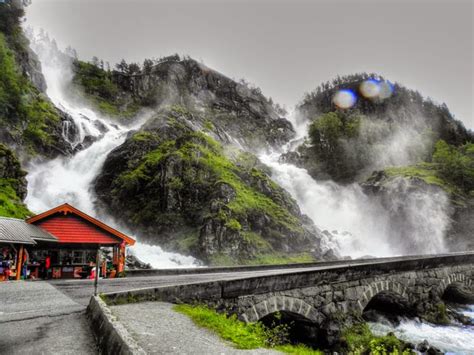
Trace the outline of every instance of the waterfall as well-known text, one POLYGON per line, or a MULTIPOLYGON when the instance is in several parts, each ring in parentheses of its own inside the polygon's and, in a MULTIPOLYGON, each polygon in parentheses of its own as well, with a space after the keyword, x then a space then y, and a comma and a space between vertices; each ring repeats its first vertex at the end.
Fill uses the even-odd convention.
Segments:
MULTIPOLYGON (((41 61, 43 73, 47 84, 47 95, 56 106, 68 114, 70 120, 64 122, 63 129, 64 138, 75 148, 87 141, 93 142, 86 148, 79 151, 70 157, 59 157, 50 161, 33 162, 27 167, 28 194, 25 202, 31 211, 38 213, 66 202, 93 216, 98 217, 98 212, 95 207, 95 196, 93 192, 92 184, 99 172, 108 154, 116 147, 123 143, 129 131, 138 129, 147 118, 147 114, 143 114, 128 126, 117 124, 103 117, 98 113, 76 98, 69 97, 67 89, 73 77, 69 59, 58 50, 54 42, 49 40, 44 34, 30 38, 32 48, 36 53, 41 61)), ((174 253, 164 252, 160 247, 147 245, 137 242, 135 246, 130 248, 130 251, 145 262, 160 268, 194 266, 197 261, 193 258, 174 253)), ((100 219, 127 232, 110 217, 101 214, 100 219)))
POLYGON ((296 148, 306 138, 308 122, 293 114, 289 116, 297 133, 296 138, 281 150, 259 155, 260 159, 272 169, 272 178, 281 186, 287 190, 298 203, 303 213, 309 216, 322 231, 322 245, 324 249, 333 249, 341 255, 356 258, 370 255, 377 257, 416 254, 426 254, 446 252, 444 237, 450 222, 449 215, 449 199, 443 191, 411 191, 410 186, 406 186, 403 179, 396 179, 386 188, 390 198, 383 204, 380 199, 366 194, 358 183, 342 185, 332 181, 319 181, 311 177, 306 170, 290 164, 279 162, 279 156, 283 153, 296 148), (400 221, 392 216, 398 212, 406 218, 400 221))

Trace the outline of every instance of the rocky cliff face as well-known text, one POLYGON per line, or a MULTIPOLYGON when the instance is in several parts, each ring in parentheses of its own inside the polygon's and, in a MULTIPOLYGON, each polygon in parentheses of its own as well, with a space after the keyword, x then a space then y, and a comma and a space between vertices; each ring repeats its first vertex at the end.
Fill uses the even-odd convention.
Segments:
POLYGON ((266 259, 310 260, 322 257, 319 246, 319 232, 310 220, 301 213, 295 201, 269 178, 267 168, 261 164, 255 156, 232 147, 224 147, 213 138, 218 138, 210 126, 205 133, 195 128, 203 118, 201 113, 190 111, 181 106, 174 106, 170 109, 162 110, 139 131, 130 136, 124 144, 116 149, 108 156, 102 172, 96 180, 95 190, 102 206, 128 225, 139 231, 142 240, 158 244, 166 248, 192 254, 207 262, 215 264, 233 264, 266 259))
POLYGON ((24 12, 8 4, 0 4, 0 79, 2 84, 0 88, 0 123, 3 127, 0 131, 0 141, 6 144, 20 154, 20 158, 27 159, 39 155, 49 157, 71 153, 71 147, 64 139, 62 135, 63 122, 69 120, 66 114, 57 109, 46 96, 43 92, 46 88, 44 78, 41 73, 41 67, 36 56, 28 46, 28 41, 23 34, 20 25, 20 19, 24 12))
POLYGON ((25 178, 26 172, 22 170, 19 162, 12 151, 4 145, 0 143, 0 216, 6 216, 19 218, 23 218, 31 214, 23 203, 22 201, 25 199, 27 191, 27 182, 25 178))
POLYGON ((118 116, 126 116, 142 107, 158 110, 164 106, 179 105, 190 108, 201 113, 200 127, 212 126, 219 132, 223 142, 231 140, 245 148, 254 151, 271 147, 279 147, 295 135, 290 123, 280 115, 279 110, 261 94, 260 90, 243 83, 238 83, 190 58, 182 59, 178 56, 171 56, 156 62, 148 67, 131 72, 129 70, 106 72, 96 67, 92 68, 87 63, 76 62, 75 67, 76 75, 75 82, 83 86, 86 92, 99 107, 108 108, 104 111, 118 116))
POLYGON ((331 179, 339 182, 348 183, 365 180, 373 171, 392 166, 404 166, 430 160, 436 140, 441 139, 455 146, 459 146, 473 140, 473 135, 459 121, 455 120, 445 104, 439 105, 421 96, 418 92, 407 89, 400 85, 392 83, 375 74, 359 74, 336 79, 331 83, 324 83, 312 93, 307 95, 297 108, 300 119, 310 123, 308 139, 294 151, 283 156, 282 160, 304 167, 316 179, 331 179), (348 102, 338 102, 338 94, 342 92, 348 102), (366 88, 372 86, 372 92, 366 88))

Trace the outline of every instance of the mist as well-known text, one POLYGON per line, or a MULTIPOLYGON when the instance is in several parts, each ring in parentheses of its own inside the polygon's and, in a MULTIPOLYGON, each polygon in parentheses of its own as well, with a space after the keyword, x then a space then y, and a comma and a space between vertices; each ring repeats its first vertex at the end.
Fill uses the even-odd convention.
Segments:
MULTIPOLYGON (((128 228, 123 221, 116 221, 104 211, 97 207, 96 198, 92 189, 92 184, 110 151, 124 142, 129 132, 138 128, 149 118, 149 113, 145 112, 140 115, 127 126, 118 124, 110 121, 91 108, 86 101, 79 96, 71 94, 71 82, 73 75, 70 58, 59 50, 54 42, 42 31, 36 34, 32 29, 28 33, 32 48, 38 56, 42 64, 42 69, 47 85, 47 95, 57 107, 66 113, 69 119, 63 122, 63 136, 74 147, 82 146, 82 150, 76 151, 73 156, 66 156, 47 161, 32 161, 27 168, 28 193, 25 201, 31 211, 39 213, 67 202, 81 210, 133 236, 133 231, 128 228)), ((198 261, 194 258, 164 251, 158 246, 145 245, 137 242, 135 246, 130 248, 131 253, 156 268, 195 266, 198 261)))
MULTIPOLYGON (((319 181, 312 178, 306 170, 279 161, 280 151, 260 153, 260 159, 272 169, 272 178, 295 198, 303 212, 311 218, 321 231, 322 249, 335 251, 337 255, 356 258, 366 256, 384 256, 435 253, 446 252, 445 235, 450 223, 449 215, 450 209, 448 196, 440 189, 418 189, 402 179, 396 179, 386 186, 382 196, 369 195, 360 184, 342 185, 332 181, 319 181)), ((70 58, 59 51, 56 44, 43 31, 38 36, 33 36, 32 47, 38 53, 48 85, 48 94, 54 103, 71 117, 74 127, 72 136, 66 122, 63 132, 75 148, 88 140, 90 145, 79 151, 71 158, 58 158, 53 161, 34 163, 30 166, 28 178, 30 188, 27 200, 28 206, 35 211, 47 209, 65 201, 70 201, 85 212, 100 216, 110 223, 128 231, 125 221, 115 221, 96 206, 96 199, 91 189, 93 182, 110 151, 124 142, 129 131, 138 128, 147 121, 150 115, 143 114, 129 126, 117 125, 89 108, 88 104, 71 90, 72 71, 70 58)), ((411 123, 394 127, 369 119, 362 120, 357 144, 365 148, 364 154, 370 157, 371 164, 360 175, 368 175, 373 171, 387 166, 412 164, 421 160, 433 146, 433 137, 420 138, 420 131, 426 128, 426 118, 417 116, 411 123), (374 137, 384 144, 368 144, 374 137)), ((294 149, 306 139, 309 121, 293 112, 289 117, 297 134, 294 140, 285 146, 283 151, 294 149)), ((165 254, 159 247, 136 247, 136 253, 148 262, 159 254, 162 259, 165 254)), ((165 258, 170 261, 169 265, 193 265, 196 260, 170 253, 165 258)), ((176 93, 168 92, 158 108, 176 100, 176 93)), ((346 141, 346 151, 347 155, 361 152, 353 149, 354 142, 346 141)), ((239 140, 225 132, 228 137, 228 143, 242 149, 239 140)), ((203 92, 193 99, 196 105, 209 96, 210 92, 203 92)))
MULTIPOLYGON (((341 256, 359 257, 368 256, 387 256, 440 253, 448 251, 445 243, 446 233, 449 228, 451 207, 448 196, 441 188, 433 187, 420 188, 415 181, 397 178, 385 185, 381 194, 374 195, 365 190, 359 183, 339 184, 333 181, 313 179, 305 169, 280 161, 280 155, 290 150, 295 150, 299 144, 307 144, 308 120, 297 112, 293 112, 290 117, 298 136, 281 151, 260 155, 261 160, 272 168, 272 178, 292 195, 298 203, 303 213, 307 214, 322 231, 324 249, 335 249, 341 256)), ((425 118, 418 115, 413 124, 401 125, 394 130, 379 121, 366 119, 361 122, 357 145, 363 147, 365 155, 369 157, 371 162, 367 168, 359 173, 362 182, 375 170, 391 166, 401 166, 417 163, 430 152, 434 144, 434 137, 420 135, 419 129, 425 127, 425 118), (373 137, 384 140, 379 144, 368 144, 373 137)), ((355 148, 356 142, 345 141, 346 154, 363 154, 355 148)))

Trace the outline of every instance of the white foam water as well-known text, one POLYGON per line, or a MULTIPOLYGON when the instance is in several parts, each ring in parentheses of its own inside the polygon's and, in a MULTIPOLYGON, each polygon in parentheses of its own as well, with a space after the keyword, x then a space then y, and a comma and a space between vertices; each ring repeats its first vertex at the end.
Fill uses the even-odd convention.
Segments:
MULTIPOLYGON (((426 340, 433 346, 448 354, 474 354, 474 326, 453 325, 449 326, 440 326, 413 320, 405 320, 395 327, 386 322, 369 323, 369 326, 374 334, 380 336, 385 335, 389 332, 393 332, 397 337, 405 341, 410 342, 415 344, 420 343, 426 340)), ((474 304, 466 308, 463 314, 470 317, 474 320, 474 304)))
POLYGON ((260 155, 260 159, 272 169, 272 178, 281 186, 287 190, 298 203, 302 211, 312 219, 318 227, 330 233, 323 233, 322 245, 324 249, 333 249, 341 255, 356 258, 370 255, 376 257, 415 254, 429 254, 446 252, 444 240, 445 234, 450 222, 448 215, 449 199, 443 191, 434 192, 421 190, 413 192, 403 179, 394 179, 387 188, 389 206, 384 206, 379 199, 367 195, 358 183, 343 185, 330 181, 319 181, 311 177, 305 169, 279 161, 281 154, 295 148, 305 140, 308 129, 308 121, 292 113, 289 117, 297 134, 295 139, 283 147, 281 151, 267 152, 260 155), (403 227, 392 219, 392 212, 402 210, 408 215, 403 227), (405 232, 399 231, 402 227, 406 228, 405 232))
MULTIPOLYGON (((95 207, 95 195, 92 190, 92 184, 99 172, 108 154, 116 147, 124 142, 128 133, 132 130, 139 128, 147 117, 145 114, 128 126, 119 125, 108 120, 78 100, 69 97, 66 89, 70 83, 73 75, 70 66, 63 54, 59 52, 54 43, 44 36, 31 38, 32 45, 42 64, 42 68, 47 84, 47 94, 54 104, 70 115, 78 133, 70 143, 73 148, 84 142, 85 137, 89 137, 96 141, 89 146, 70 157, 60 157, 48 161, 32 163, 28 168, 28 193, 26 202, 31 211, 38 213, 66 202, 93 216, 98 216, 95 207)), ((160 247, 138 243, 129 249, 139 258, 155 267, 165 268, 184 267, 193 267, 196 263, 196 259, 175 253, 164 252, 160 247)), ((100 218, 112 225, 116 225, 112 219, 101 214, 100 218)), ((68 131, 72 128, 66 125, 63 129, 64 137, 69 139, 68 131)))

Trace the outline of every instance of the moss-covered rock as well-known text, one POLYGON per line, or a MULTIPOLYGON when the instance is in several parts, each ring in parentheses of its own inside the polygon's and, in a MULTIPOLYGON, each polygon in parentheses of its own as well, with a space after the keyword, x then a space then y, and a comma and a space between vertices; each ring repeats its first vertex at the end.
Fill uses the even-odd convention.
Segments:
POLYGON ((415 352, 411 345, 404 342, 399 339, 392 333, 390 333, 384 336, 375 336, 371 331, 369 327, 366 323, 357 323, 350 327, 346 328, 343 332, 340 342, 343 346, 341 350, 343 353, 362 354, 406 354, 406 355, 415 353, 415 352))
POLYGON ((299 116, 310 122, 307 141, 300 145, 297 150, 285 155, 282 159, 307 169, 311 176, 318 179, 329 179, 344 183, 348 183, 364 181, 375 170, 381 170, 391 166, 400 166, 413 165, 430 160, 437 140, 442 139, 453 146, 460 146, 474 140, 473 134, 465 128, 461 122, 456 120, 445 105, 439 105, 423 97, 417 92, 406 88, 398 84, 393 84, 378 75, 364 73, 337 78, 331 83, 325 83, 312 93, 307 95, 297 108, 299 116), (366 79, 392 89, 384 98, 365 97, 361 89, 366 79), (350 90, 357 99, 351 108, 340 108, 332 101, 339 90, 350 90))
POLYGON ((74 66, 75 74, 74 83, 81 88, 100 111, 113 117, 128 118, 134 115, 141 108, 160 110, 166 105, 179 105, 202 114, 199 124, 200 129, 218 134, 219 141, 223 143, 233 140, 252 150, 271 147, 279 147, 295 135, 291 124, 281 116, 281 110, 262 94, 258 88, 253 88, 243 82, 236 82, 192 59, 171 56, 155 61, 149 61, 142 68, 135 64, 121 63, 116 70, 105 70, 95 63, 76 61, 74 66))
POLYGON ((23 218, 32 215, 23 202, 27 192, 26 186, 27 184, 25 177, 26 173, 22 170, 19 162, 11 150, 10 150, 4 145, 0 143, 0 216, 19 218, 23 218))
POLYGON ((95 189, 100 201, 117 217, 138 230, 142 239, 165 246, 169 249, 192 254, 214 264, 235 264, 257 259, 270 262, 283 258, 282 254, 291 261, 291 256, 300 257, 305 252, 304 261, 310 261, 319 256, 319 238, 317 230, 309 219, 301 214, 296 202, 281 188, 270 179, 262 165, 255 156, 232 148, 225 148, 209 135, 193 127, 197 115, 181 108, 175 107, 162 112, 146 124, 142 130, 131 135, 125 143, 110 154, 95 184, 95 189))
POLYGON ((58 110, 42 92, 45 84, 40 71, 39 63, 28 46, 28 41, 23 34, 19 23, 22 12, 18 12, 9 4, 0 4, 0 17, 8 16, 10 25, 8 28, 0 27, 0 124, 2 128, 0 132, 0 142, 3 142, 29 156, 40 154, 50 157, 70 152, 71 148, 62 136, 62 122, 67 119, 66 115, 58 110))

